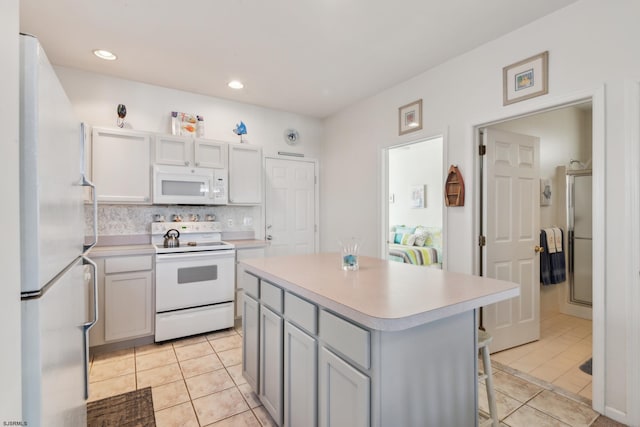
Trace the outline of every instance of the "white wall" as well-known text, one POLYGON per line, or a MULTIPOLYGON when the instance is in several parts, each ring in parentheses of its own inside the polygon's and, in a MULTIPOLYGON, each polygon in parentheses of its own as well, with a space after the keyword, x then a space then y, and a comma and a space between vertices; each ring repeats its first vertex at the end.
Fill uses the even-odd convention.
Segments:
MULTIPOLYGON (((204 116, 206 138, 239 143, 239 137, 231 131, 241 120, 247 125, 247 134, 242 138, 245 142, 262 146, 264 155, 277 155, 278 151, 301 153, 308 158, 318 158, 320 154, 320 145, 323 135, 323 123, 318 119, 241 103, 112 77, 63 67, 55 67, 57 73, 78 117, 91 126, 116 127, 116 108, 119 103, 127 106, 126 127, 138 130, 170 134, 170 111, 186 112, 204 116), (284 131, 289 128, 297 129, 300 135, 300 143, 294 147, 287 145, 284 139, 284 131)), ((257 237, 265 236, 262 221, 263 210, 259 207, 246 208, 230 207, 215 207, 210 209, 226 227, 226 219, 234 219, 234 229, 240 229, 238 215, 251 217, 257 237)), ((131 227, 119 234, 124 234, 134 228, 136 233, 149 228, 152 215, 148 212, 150 208, 118 206, 109 210, 123 213, 139 210, 131 218, 148 218, 147 222, 132 222, 131 227)), ((187 207, 177 207, 173 209, 158 207, 157 213, 169 212, 187 214, 193 211, 187 207)), ((103 222, 111 220, 105 209, 101 209, 99 220, 103 222)), ((117 227, 102 227, 113 231, 117 227)))
POLYGON ((389 150, 389 194, 393 196, 393 202, 389 201, 389 225, 397 225, 442 227, 443 199, 442 193, 443 185, 443 165, 442 153, 443 145, 441 137, 395 148, 389 150), (410 188, 416 185, 426 186, 425 193, 425 208, 410 208, 410 188))
POLYGON ((18 114, 19 96, 19 73, 18 22, 19 0, 1 0, 0 5, 0 54, 2 60, 2 76, 0 83, 0 127, 3 131, 0 141, 1 150, 0 163, 0 194, 2 198, 2 209, 0 209, 0 223, 4 224, 3 240, 12 244, 0 245, 0 269, 2 276, 0 283, 0 339, 3 349, 0 359, 0 421, 21 421, 21 379, 20 294, 19 207, 19 118, 18 114))
POLYGON ((328 248, 344 230, 373 237, 363 247, 364 254, 376 255, 382 238, 380 222, 381 191, 380 154, 382 148, 429 135, 447 134, 445 144, 449 163, 458 164, 469 192, 464 207, 446 209, 447 239, 445 246, 452 255, 448 264, 450 270, 470 273, 474 272, 474 250, 477 237, 474 231, 475 218, 474 189, 476 185, 474 126, 497 121, 594 93, 604 85, 605 123, 593 125, 603 130, 606 146, 604 159, 600 158, 605 170, 604 206, 605 212, 604 248, 606 255, 604 296, 605 321, 603 334, 606 338, 604 399, 597 408, 624 422, 640 424, 640 420, 627 418, 627 386, 638 387, 627 383, 627 335, 638 334, 640 326, 629 324, 625 301, 630 263, 624 256, 619 256, 621 242, 640 236, 629 236, 628 220, 625 216, 628 196, 625 192, 625 83, 627 79, 637 81, 640 74, 640 55, 635 54, 640 33, 637 18, 640 14, 640 1, 620 0, 604 3, 597 0, 582 0, 544 18, 348 108, 326 120, 326 134, 322 157, 321 194, 322 249, 328 248), (506 106, 502 106, 502 67, 547 50, 549 51, 549 95, 506 106), (397 108, 417 99, 423 99, 423 129, 409 136, 397 136, 397 108))
POLYGON ((126 80, 64 67, 55 67, 56 72, 80 119, 94 126, 116 126, 116 109, 118 104, 125 104, 127 108, 127 115, 125 119, 129 127, 138 130, 170 134, 170 111, 187 112, 204 116, 205 130, 205 138, 234 142, 239 142, 240 138, 231 131, 242 120, 247 126, 247 134, 242 138, 246 142, 262 146, 264 150, 274 154, 277 150, 301 153, 307 157, 316 158, 320 155, 320 144, 323 134, 323 126, 320 120, 300 115, 232 101, 126 80), (294 128, 299 131, 301 142, 293 148, 285 143, 284 132, 288 128, 294 128))

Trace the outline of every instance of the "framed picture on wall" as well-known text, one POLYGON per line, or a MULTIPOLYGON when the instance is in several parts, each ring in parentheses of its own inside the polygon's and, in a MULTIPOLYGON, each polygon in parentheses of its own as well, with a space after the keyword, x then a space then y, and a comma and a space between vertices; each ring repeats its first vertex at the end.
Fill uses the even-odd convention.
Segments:
POLYGON ((417 185, 410 187, 410 208, 422 208, 426 207, 425 204, 425 189, 426 185, 417 185))
POLYGON ((540 206, 550 206, 552 203, 552 179, 540 179, 540 206))
POLYGON ((422 98, 409 104, 403 106, 399 108, 399 135, 401 135, 422 129, 422 98))
POLYGON ((523 60, 503 68, 503 105, 507 105, 527 99, 539 96, 548 93, 548 51, 539 54, 523 60))

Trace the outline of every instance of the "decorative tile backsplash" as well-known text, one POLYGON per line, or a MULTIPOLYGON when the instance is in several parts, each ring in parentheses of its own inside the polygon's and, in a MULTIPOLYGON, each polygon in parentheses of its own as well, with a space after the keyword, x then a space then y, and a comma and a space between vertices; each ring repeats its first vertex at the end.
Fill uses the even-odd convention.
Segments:
MULTIPOLYGON (((223 231, 234 231, 259 230, 261 226, 261 206, 177 206, 155 205, 151 206, 141 205, 98 205, 98 234, 102 236, 111 235, 135 235, 150 234, 150 225, 154 220, 155 214, 164 215, 167 221, 171 221, 174 214, 182 215, 184 222, 193 214, 199 215, 201 222, 209 214, 215 215, 215 221, 221 222, 223 231)), ((93 214, 90 206, 85 206, 85 234, 91 236, 93 227, 93 214)))

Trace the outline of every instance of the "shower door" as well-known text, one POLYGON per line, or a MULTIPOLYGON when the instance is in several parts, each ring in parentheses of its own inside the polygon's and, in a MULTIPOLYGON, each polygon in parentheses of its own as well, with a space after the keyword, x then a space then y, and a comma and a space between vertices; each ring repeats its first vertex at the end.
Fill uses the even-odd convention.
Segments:
POLYGON ((592 178, 590 170, 581 170, 579 171, 567 171, 568 199, 568 227, 569 231, 568 252, 570 296, 570 302, 590 306, 592 305, 592 178))

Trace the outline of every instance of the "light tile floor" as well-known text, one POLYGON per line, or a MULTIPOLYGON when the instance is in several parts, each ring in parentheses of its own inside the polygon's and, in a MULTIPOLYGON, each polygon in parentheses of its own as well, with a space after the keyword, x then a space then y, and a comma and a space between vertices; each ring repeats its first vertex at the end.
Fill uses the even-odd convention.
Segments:
POLYGON ((496 353, 491 355, 492 360, 513 369, 549 383, 590 400, 592 396, 592 377, 578 368, 592 356, 592 321, 559 313, 548 313, 541 318, 541 337, 538 341, 496 353))
POLYGON ((242 346, 241 329, 233 328, 221 331, 160 344, 154 344, 93 356, 90 367, 90 401, 96 400, 151 386, 157 427, 179 426, 192 427, 271 426, 275 425, 266 411, 241 375, 242 346))
MULTIPOLYGON (((241 375, 241 329, 230 329, 160 344, 155 344, 99 355, 92 358, 90 370, 90 401, 96 400, 138 389, 151 386, 157 427, 174 426, 215 427, 252 426, 258 427, 275 425, 266 411, 241 375)), ((493 362, 494 380, 501 426, 590 426, 599 415, 590 409, 590 401, 584 397, 556 390, 550 384, 532 379, 499 362, 493 362)), ((479 388, 479 405, 481 420, 487 417, 487 403, 484 385, 479 388)))
MULTIPOLYGON (((492 362, 494 385, 498 415, 501 426, 519 427, 544 426, 573 427, 594 425, 600 414, 591 409, 591 401, 579 395, 561 389, 547 382, 532 378, 528 374, 523 374, 497 362, 492 362)), ((488 404, 484 380, 479 387, 479 398, 480 420, 488 419, 488 404)))

